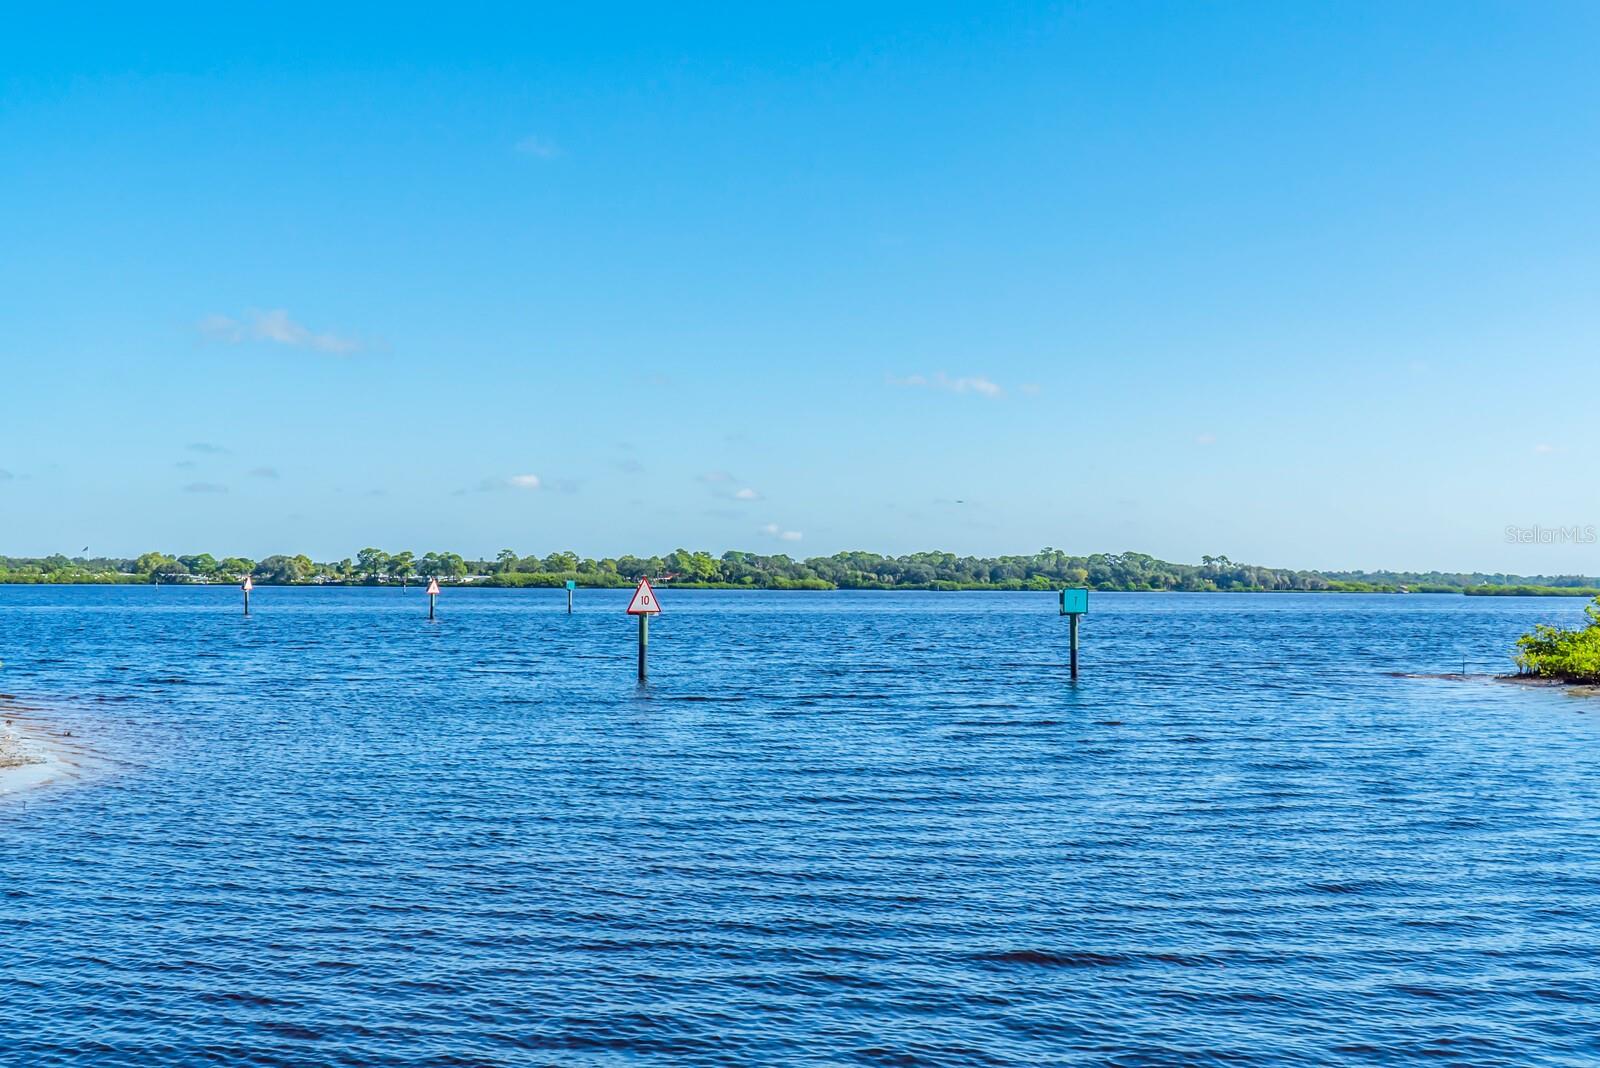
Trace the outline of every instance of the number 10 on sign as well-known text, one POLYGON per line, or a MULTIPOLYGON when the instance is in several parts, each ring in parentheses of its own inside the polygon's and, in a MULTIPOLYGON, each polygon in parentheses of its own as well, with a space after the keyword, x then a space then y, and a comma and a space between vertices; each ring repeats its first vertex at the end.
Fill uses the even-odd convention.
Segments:
POLYGON ((646 681, 647 675, 648 625, 650 616, 660 612, 659 603, 647 578, 641 578, 627 609, 628 614, 637 615, 639 622, 638 655, 638 678, 640 682, 646 681))

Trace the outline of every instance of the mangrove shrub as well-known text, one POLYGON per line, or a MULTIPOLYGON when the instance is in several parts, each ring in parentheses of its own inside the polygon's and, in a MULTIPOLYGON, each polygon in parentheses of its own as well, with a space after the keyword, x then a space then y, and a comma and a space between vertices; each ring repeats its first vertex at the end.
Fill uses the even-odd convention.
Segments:
POLYGON ((1533 631, 1518 640, 1517 664, 1521 672, 1541 677, 1577 682, 1600 682, 1600 596, 1584 609, 1590 623, 1580 628, 1567 628, 1546 624, 1537 625, 1533 631))

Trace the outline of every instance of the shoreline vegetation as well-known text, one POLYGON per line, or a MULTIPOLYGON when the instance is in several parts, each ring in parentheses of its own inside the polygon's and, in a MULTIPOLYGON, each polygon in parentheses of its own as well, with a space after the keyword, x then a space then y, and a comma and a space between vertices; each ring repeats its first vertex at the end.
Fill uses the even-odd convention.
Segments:
POLYGON ((1600 596, 1584 609, 1589 623, 1582 627, 1570 628, 1540 623, 1530 632, 1518 639, 1516 659, 1520 677, 1529 677, 1571 684, 1600 684, 1600 596))
POLYGON ((507 548, 491 559, 469 559, 451 552, 388 552, 370 547, 339 561, 317 562, 304 555, 273 555, 259 561, 235 556, 144 554, 136 558, 90 557, 0 557, 0 584, 232 584, 247 576, 260 585, 406 585, 436 577, 443 584, 506 588, 563 586, 569 579, 582 588, 627 588, 643 577, 681 589, 823 590, 1051 591, 1069 585, 1110 592, 1285 592, 1446 593, 1479 596, 1600 596, 1600 579, 1583 576, 1526 576, 1491 573, 1297 570, 1236 563, 1223 556, 1204 556, 1200 564, 1171 563, 1136 551, 1075 556, 1049 547, 1028 556, 971 557, 942 552, 922 552, 893 557, 861 551, 804 559, 739 551, 720 554, 680 549, 662 556, 585 558, 573 552, 523 556, 507 548))

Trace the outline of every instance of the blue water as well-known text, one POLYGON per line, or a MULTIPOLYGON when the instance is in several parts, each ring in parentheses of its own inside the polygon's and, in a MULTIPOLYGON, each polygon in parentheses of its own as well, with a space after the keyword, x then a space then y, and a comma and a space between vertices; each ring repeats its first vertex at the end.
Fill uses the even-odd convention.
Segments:
POLYGON ((1084 678, 1074 687, 1065 673, 1066 629, 1050 595, 663 593, 667 611, 652 627, 652 682, 634 682, 635 631, 622 592, 579 591, 572 618, 559 591, 446 591, 433 625, 416 590, 258 589, 248 621, 232 588, 0 588, 0 686, 40 725, 99 755, 80 780, 0 803, 0 1063, 7 1065, 977 1065, 1345 1062, 1596 1063, 1600 1053, 1600 702, 1559 692, 1390 674, 1506 670, 1505 650, 1535 620, 1577 620, 1579 602, 1418 596, 1095 595, 1084 629, 1084 678))

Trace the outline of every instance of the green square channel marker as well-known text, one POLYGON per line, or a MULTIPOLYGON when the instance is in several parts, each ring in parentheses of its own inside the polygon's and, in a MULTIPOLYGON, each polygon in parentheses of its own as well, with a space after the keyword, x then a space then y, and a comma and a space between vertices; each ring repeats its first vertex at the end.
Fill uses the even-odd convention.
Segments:
POLYGON ((1088 610, 1088 588, 1068 588, 1061 591, 1060 598, 1062 615, 1086 614, 1088 610))
POLYGON ((565 588, 570 591, 575 590, 576 586, 575 580, 569 579, 565 581, 565 588))

